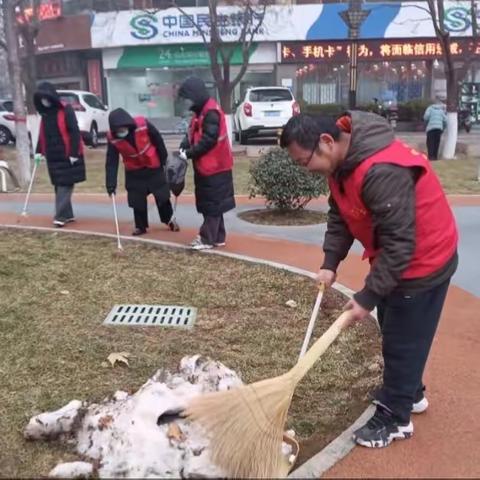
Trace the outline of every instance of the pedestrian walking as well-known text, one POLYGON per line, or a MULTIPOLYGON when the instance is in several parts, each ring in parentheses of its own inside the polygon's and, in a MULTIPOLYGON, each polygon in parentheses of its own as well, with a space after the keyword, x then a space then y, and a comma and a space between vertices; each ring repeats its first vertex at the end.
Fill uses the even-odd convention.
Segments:
POLYGON ((363 258, 369 260, 370 270, 363 287, 346 306, 357 321, 364 319, 376 306, 382 334, 384 366, 383 385, 375 395, 376 412, 365 425, 354 432, 355 442, 366 447, 385 447, 394 440, 410 438, 414 432, 410 413, 421 413, 428 408, 422 376, 442 310, 451 278, 457 267, 457 229, 453 215, 439 181, 426 157, 395 138, 392 130, 385 119, 372 113, 352 111, 338 119, 300 115, 288 121, 281 138, 281 146, 287 149, 295 161, 312 172, 327 175, 330 190, 328 220, 323 246, 324 260, 317 277, 318 282, 330 286, 335 281, 337 268, 346 257, 355 239, 361 242, 365 250, 363 258))
POLYGON ((159 131, 143 117, 139 116, 134 118, 121 107, 110 112, 109 119, 108 147, 106 157, 106 186, 107 192, 110 196, 116 193, 119 159, 121 155, 125 168, 125 185, 127 192, 129 206, 133 209, 135 228, 131 235, 144 235, 149 227, 147 198, 150 194, 154 196, 161 222, 168 226, 169 230, 177 232, 181 229, 173 215, 173 209, 171 204, 169 187, 166 179, 165 170, 168 154, 162 137, 159 131))
POLYGON ((215 99, 209 96, 205 83, 197 77, 190 77, 184 81, 179 90, 178 95, 186 101, 188 107, 193 113, 188 132, 180 147, 180 156, 185 159, 192 159, 194 170, 195 194, 197 212, 203 215, 203 223, 200 229, 198 237, 190 244, 192 248, 198 250, 208 249, 225 246, 226 234, 223 214, 235 208, 234 192, 232 171, 233 163, 233 155, 228 135, 225 114, 215 99))
POLYGON ((55 212, 53 222, 55 226, 60 228, 75 220, 71 200, 75 184, 86 180, 86 173, 84 157, 84 146, 73 107, 62 102, 54 86, 48 82, 43 82, 38 87, 34 95, 34 104, 41 117, 38 145, 36 151, 45 157, 50 179, 55 191, 55 212))
POLYGON ((438 97, 436 102, 427 108, 424 114, 424 120, 426 124, 426 137, 428 156, 429 160, 438 160, 439 149, 442 135, 447 125, 447 117, 445 111, 446 108, 444 103, 438 97))

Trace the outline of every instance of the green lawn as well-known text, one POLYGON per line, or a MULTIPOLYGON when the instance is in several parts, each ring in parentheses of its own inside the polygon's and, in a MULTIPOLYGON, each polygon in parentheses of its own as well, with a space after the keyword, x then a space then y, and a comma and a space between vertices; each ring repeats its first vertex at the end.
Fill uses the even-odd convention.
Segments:
MULTIPOLYGON (((105 148, 100 148, 95 150, 89 149, 86 150, 87 181, 76 185, 76 192, 93 193, 105 193, 105 148)), ((240 156, 235 159, 234 170, 234 177, 236 194, 248 194, 249 169, 250 161, 246 156, 240 156)), ((45 164, 41 164, 39 168, 33 191, 39 193, 51 192, 52 189, 45 164)), ((4 148, 0 159, 6 159, 11 165, 15 165, 15 151, 12 147, 4 148)), ((187 174, 185 193, 193 193, 193 169, 189 166, 187 174)), ((118 179, 118 191, 124 190, 124 168, 120 165, 118 179)))
MULTIPOLYGON (((480 183, 477 179, 478 171, 479 157, 473 158, 461 158, 449 161, 443 160, 431 162, 448 194, 480 194, 480 183)), ((105 148, 100 148, 96 150, 87 149, 86 153, 87 169, 87 181, 77 186, 76 191, 80 192, 99 193, 104 193, 105 175, 104 167, 105 157, 105 148)), ((249 167, 252 160, 244 156, 237 156, 234 165, 234 172, 235 191, 237 195, 248 195, 249 173, 249 167)), ((45 165, 41 165, 34 187, 34 192, 51 192, 52 190, 45 165)), ((6 159, 14 166, 15 150, 11 147, 3 148, 1 159, 6 159)), ((191 166, 188 170, 185 193, 193 193, 193 174, 191 166)), ((124 177, 123 168, 119 168, 119 191, 123 190, 124 177)))

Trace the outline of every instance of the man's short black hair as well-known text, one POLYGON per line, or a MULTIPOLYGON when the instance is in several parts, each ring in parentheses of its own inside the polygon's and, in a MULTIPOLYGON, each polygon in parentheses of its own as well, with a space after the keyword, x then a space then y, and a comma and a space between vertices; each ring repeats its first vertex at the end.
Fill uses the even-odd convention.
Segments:
POLYGON ((283 130, 280 140, 280 144, 281 148, 288 148, 294 141, 301 147, 307 150, 314 150, 319 141, 320 135, 325 134, 331 135, 336 142, 339 139, 341 131, 337 125, 335 118, 324 116, 315 116, 307 114, 300 114, 289 119, 283 130))

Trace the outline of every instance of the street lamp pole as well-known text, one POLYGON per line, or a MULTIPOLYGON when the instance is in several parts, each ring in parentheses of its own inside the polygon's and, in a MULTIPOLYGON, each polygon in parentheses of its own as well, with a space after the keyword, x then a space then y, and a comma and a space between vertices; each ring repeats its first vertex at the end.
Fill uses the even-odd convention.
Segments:
POLYGON ((369 15, 370 11, 362 10, 362 0, 349 0, 348 5, 348 9, 339 14, 349 29, 350 49, 349 76, 349 108, 353 110, 356 106, 357 78, 358 54, 358 40, 360 28, 363 22, 369 15))

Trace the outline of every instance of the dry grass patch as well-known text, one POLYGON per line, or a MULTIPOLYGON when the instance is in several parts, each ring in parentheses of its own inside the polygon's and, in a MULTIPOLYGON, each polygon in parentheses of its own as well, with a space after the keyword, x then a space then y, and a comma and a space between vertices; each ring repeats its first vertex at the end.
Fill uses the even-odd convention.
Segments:
MULTIPOLYGON (((21 435, 29 417, 42 411, 59 408, 72 399, 100 400, 119 389, 134 391, 160 367, 174 367, 184 355, 200 353, 219 360, 241 373, 243 379, 248 382, 286 372, 296 360, 315 297, 315 289, 310 280, 290 273, 226 258, 127 243, 125 257, 113 259, 114 243, 105 239, 81 238, 60 234, 29 234, 2 230, 0 234, 0 254, 5 260, 0 271, 2 294, 0 298, 0 343, 2 347, 2 362, 0 366, 0 405, 0 452, 1 475, 8 477, 35 477, 46 474, 59 460, 71 458, 67 448, 58 444, 27 443, 21 435), (190 331, 153 327, 108 327, 101 324, 114 303, 190 304, 199 308, 196 326, 190 331), (104 368, 102 364, 111 352, 131 352, 130 367, 104 368), (298 301, 298 308, 292 309, 284 305, 289 298, 298 301)), ((347 331, 322 359, 298 388, 290 414, 289 423, 305 441, 315 434, 315 451, 319 450, 355 419, 366 405, 366 394, 377 381, 378 371, 372 371, 371 364, 378 361, 379 341, 374 324, 368 322, 347 331)), ((338 292, 329 292, 315 331, 317 335, 325 330, 337 315, 345 300, 338 292)))

